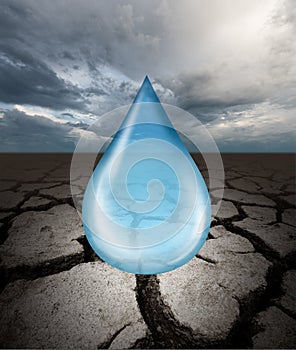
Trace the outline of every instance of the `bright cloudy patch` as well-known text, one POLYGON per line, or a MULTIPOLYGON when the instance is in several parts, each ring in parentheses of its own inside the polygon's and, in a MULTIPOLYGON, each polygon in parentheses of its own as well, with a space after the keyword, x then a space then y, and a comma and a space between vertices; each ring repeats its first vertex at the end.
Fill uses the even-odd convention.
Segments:
POLYGON ((80 134, 85 132, 88 126, 106 112, 131 102, 145 75, 149 75, 161 101, 179 106, 190 112, 205 124, 213 135, 222 151, 295 151, 296 65, 296 47, 294 43, 296 34, 296 7, 293 0, 269 0, 265 1, 249 0, 186 0, 182 1, 152 0, 125 0, 120 2, 113 0, 59 1, 3 0, 0 6, 0 121, 1 151, 72 151, 80 134))
POLYGON ((272 152, 288 152, 295 149, 295 135, 293 131, 295 128, 295 122, 296 108, 287 109, 283 106, 273 105, 268 102, 260 104, 256 104, 251 107, 242 111, 238 110, 229 110, 217 117, 214 122, 208 126, 209 130, 215 138, 221 149, 228 152, 233 152, 235 146, 235 151, 272 152))

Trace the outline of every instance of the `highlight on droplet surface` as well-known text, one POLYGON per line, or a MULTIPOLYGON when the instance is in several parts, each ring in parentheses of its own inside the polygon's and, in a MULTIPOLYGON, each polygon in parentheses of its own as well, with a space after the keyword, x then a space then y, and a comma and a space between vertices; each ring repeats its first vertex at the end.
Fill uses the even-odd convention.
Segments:
POLYGON ((82 204, 82 220, 87 239, 95 252, 106 262, 123 271, 139 274, 154 274, 170 271, 186 263, 196 255, 206 240, 211 222, 211 202, 205 182, 197 167, 170 121, 155 92, 147 76, 119 129, 97 165, 87 185, 82 204))

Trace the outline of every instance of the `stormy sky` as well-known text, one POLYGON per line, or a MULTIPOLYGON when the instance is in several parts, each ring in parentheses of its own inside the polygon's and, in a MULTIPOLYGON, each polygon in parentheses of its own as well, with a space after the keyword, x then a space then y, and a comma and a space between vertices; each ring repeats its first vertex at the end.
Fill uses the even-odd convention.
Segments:
POLYGON ((296 8, 294 0, 184 0, 180 1, 154 0, 117 1, 109 0, 52 0, 36 1, 0 0, 0 152, 41 151, 73 151, 82 131, 106 112, 131 102, 144 77, 148 74, 162 102, 178 106, 192 113, 206 126, 215 139, 221 151, 264 152, 295 152, 296 84, 296 8))

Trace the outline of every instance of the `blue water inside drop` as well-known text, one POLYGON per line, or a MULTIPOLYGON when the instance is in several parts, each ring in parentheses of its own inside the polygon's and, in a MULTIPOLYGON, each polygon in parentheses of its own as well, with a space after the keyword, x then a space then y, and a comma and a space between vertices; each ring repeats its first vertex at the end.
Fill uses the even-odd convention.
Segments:
POLYGON ((124 120, 91 176, 84 195, 82 210, 83 224, 87 239, 96 253, 109 264, 123 271, 140 274, 154 274, 170 271, 186 263, 196 255, 206 240, 211 222, 211 203, 206 185, 195 163, 173 127, 147 76, 124 120))

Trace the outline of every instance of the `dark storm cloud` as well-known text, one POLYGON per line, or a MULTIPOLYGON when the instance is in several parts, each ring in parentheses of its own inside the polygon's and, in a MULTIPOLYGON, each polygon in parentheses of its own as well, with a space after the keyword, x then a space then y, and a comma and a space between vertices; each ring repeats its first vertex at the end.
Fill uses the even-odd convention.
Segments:
POLYGON ((78 88, 65 82, 61 79, 45 64, 29 53, 6 45, 0 45, 0 97, 2 102, 18 104, 28 104, 49 107, 53 109, 74 108, 81 108, 85 107, 85 102, 78 88))
POLYGON ((32 116, 15 109, 14 110, 4 111, 1 112, 2 116, 0 119, 0 137, 1 141, 0 146, 0 152, 68 152, 66 151, 72 152, 75 148, 75 142, 78 135, 72 133, 74 127, 80 127, 80 125, 70 124, 72 123, 62 124, 41 116, 36 115, 32 116))
POLYGON ((27 0, 22 1, 8 0, 1 0, 0 20, 1 32, 0 36, 4 42, 13 40, 17 46, 24 44, 30 49, 46 58, 59 60, 64 59, 75 61, 84 61, 92 72, 97 72, 99 64, 106 62, 127 73, 134 77, 143 78, 143 61, 151 60, 157 44, 157 34, 163 24, 152 15, 158 2, 153 0, 149 3, 143 2, 140 8, 136 3, 130 5, 127 1, 119 2, 114 0, 102 1, 89 0, 82 2, 78 0, 43 1, 39 2, 27 0), (149 19, 148 24, 145 20, 141 11, 145 11, 149 19))
POLYGON ((107 95, 107 92, 100 88, 96 87, 89 87, 91 88, 87 88, 83 90, 87 95, 88 96, 95 95, 100 96, 107 95))
POLYGON ((179 74, 176 81, 166 81, 165 85, 169 87, 176 95, 179 106, 189 111, 194 112, 212 109, 212 111, 238 105, 252 104, 264 101, 266 97, 263 91, 257 88, 255 84, 248 87, 244 86, 243 91, 239 87, 234 90, 230 90, 227 86, 227 80, 218 81, 221 77, 219 74, 215 75, 215 72, 203 72, 201 73, 183 73, 179 74))
POLYGON ((0 38, 3 40, 10 39, 14 40, 16 39, 20 39, 22 35, 21 34, 24 28, 26 28, 26 21, 30 14, 26 6, 23 6, 22 4, 11 1, 2 1, 0 7, 1 5, 0 18, 0 38))

